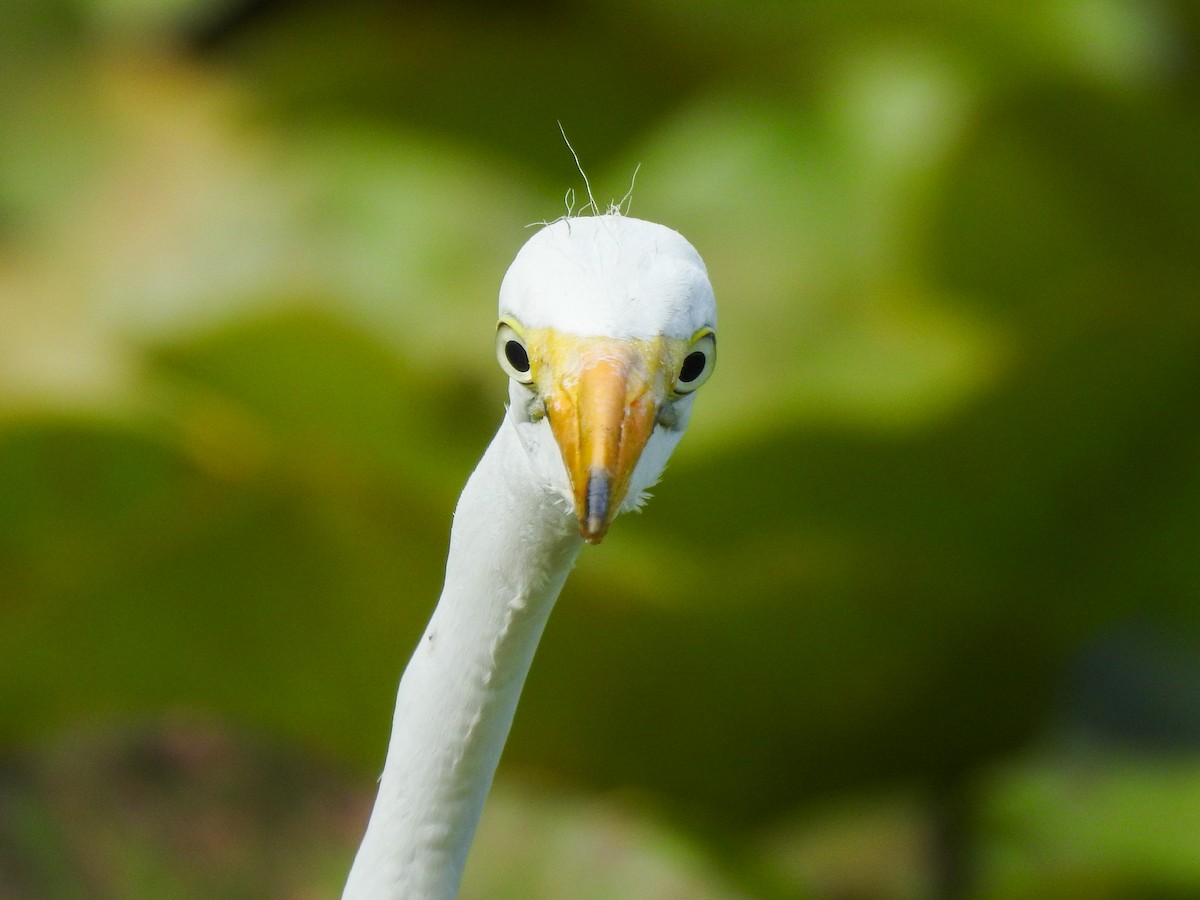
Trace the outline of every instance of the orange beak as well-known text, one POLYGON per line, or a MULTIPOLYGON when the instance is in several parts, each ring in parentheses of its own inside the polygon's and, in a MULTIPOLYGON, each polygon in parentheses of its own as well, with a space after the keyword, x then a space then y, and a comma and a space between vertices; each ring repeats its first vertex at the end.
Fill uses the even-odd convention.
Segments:
POLYGON ((555 383, 546 391, 546 408, 551 427, 569 475, 582 538, 595 545, 603 539, 628 490, 630 478, 654 428, 657 416, 657 403, 651 388, 655 380, 650 361, 661 354, 646 354, 645 342, 602 339, 577 339, 563 349, 555 383))

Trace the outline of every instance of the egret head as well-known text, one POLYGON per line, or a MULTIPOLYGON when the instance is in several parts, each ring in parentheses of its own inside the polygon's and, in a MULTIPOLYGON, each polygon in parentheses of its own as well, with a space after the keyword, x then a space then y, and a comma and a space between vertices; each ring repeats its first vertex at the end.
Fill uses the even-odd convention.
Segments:
POLYGON ((584 540, 598 544, 618 512, 638 506, 646 490, 655 483, 687 424, 696 389, 709 377, 716 359, 716 306, 705 267, 695 249, 677 232, 653 223, 611 214, 558 220, 542 229, 523 246, 506 274, 500 290, 497 357, 510 379, 511 414, 539 472, 571 503, 584 540))

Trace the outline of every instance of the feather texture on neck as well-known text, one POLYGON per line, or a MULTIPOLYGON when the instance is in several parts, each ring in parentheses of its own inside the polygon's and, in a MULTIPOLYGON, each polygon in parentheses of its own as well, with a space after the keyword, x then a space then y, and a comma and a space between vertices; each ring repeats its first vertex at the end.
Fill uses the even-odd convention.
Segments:
POLYGON ((583 542, 560 496, 534 477, 528 452, 516 430, 521 426, 508 415, 464 489, 455 512, 444 588, 436 609, 406 669, 399 688, 391 740, 376 803, 342 898, 346 900, 449 900, 456 896, 467 854, 514 715, 517 702, 546 621, 583 542))

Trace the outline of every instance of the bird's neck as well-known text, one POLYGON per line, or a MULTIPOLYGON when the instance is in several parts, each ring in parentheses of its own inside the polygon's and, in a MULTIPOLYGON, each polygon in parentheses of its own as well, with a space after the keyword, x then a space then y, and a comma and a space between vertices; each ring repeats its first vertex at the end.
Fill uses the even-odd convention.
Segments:
POLYGON ((456 896, 467 854, 513 718, 517 702, 545 622, 581 546, 573 518, 535 476, 513 421, 506 418, 462 493, 454 516, 445 584, 436 609, 400 682, 390 744, 375 806, 343 896, 348 898, 446 900, 456 896))

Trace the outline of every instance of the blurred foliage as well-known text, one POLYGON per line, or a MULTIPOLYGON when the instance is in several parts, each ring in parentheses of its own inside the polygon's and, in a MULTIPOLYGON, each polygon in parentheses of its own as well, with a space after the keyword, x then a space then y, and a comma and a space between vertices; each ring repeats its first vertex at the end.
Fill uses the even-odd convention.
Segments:
POLYGON ((464 886, 464 897, 1179 897, 1200 895, 1200 252, 1200 14, 1191 3, 1120 0, 586 3, 289 3, 282 0, 0 0, 0 896, 322 896, 335 892, 349 862, 384 749, 397 677, 438 593, 453 500, 499 419, 505 391, 491 352, 496 287, 531 223, 557 217, 581 182, 555 126, 561 120, 602 202, 632 189, 632 212, 679 228, 706 257, 721 306, 722 365, 653 504, 580 559, 539 652, 464 886), (291 870, 267 850, 278 836, 306 866, 291 870), (208 830, 175 832, 169 822, 200 817, 208 830))

